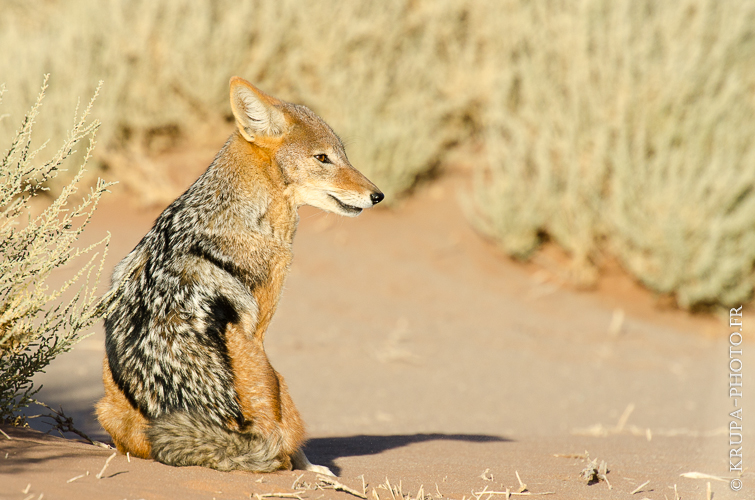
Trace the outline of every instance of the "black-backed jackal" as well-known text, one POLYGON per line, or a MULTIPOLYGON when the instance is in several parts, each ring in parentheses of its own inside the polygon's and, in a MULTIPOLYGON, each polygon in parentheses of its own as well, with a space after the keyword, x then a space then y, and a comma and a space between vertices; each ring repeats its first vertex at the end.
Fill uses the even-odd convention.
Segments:
POLYGON ((311 465, 301 450, 304 438, 303 425, 282 377, 271 367, 263 348, 264 335, 276 308, 292 257, 292 243, 298 220, 297 208, 305 204, 352 217, 384 199, 381 191, 349 163, 340 140, 330 127, 308 108, 274 99, 239 77, 230 81, 231 106, 238 126, 205 173, 160 215, 153 227, 114 270, 111 288, 120 300, 106 319, 106 353, 103 374, 106 395, 97 405, 97 417, 120 451, 174 465, 200 465, 222 470, 270 471, 289 467, 328 472, 327 468, 311 465))

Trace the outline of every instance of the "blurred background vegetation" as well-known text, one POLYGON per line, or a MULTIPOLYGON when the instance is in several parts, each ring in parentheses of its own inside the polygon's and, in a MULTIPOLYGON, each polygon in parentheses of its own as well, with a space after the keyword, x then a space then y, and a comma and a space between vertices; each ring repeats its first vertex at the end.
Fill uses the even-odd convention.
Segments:
MULTIPOLYGON (((139 190, 159 190, 169 200, 176 195, 144 160, 179 143, 186 145, 228 130, 227 79, 239 74, 277 97, 309 105, 345 138, 352 162, 393 198, 407 193, 418 180, 435 174, 460 157, 474 166, 475 187, 462 198, 471 223, 516 258, 528 259, 547 241, 555 242, 570 256, 570 278, 584 286, 594 282, 607 258, 615 260, 648 287, 689 309, 748 301, 752 295, 755 236, 755 2, 704 0, 592 0, 570 1, 486 0, 387 0, 379 2, 344 0, 171 0, 0 0, 0 78, 13 98, 3 106, 12 118, 0 122, 0 136, 9 138, 36 95, 42 73, 53 74, 46 104, 47 116, 71 117, 77 96, 91 95, 99 79, 105 80, 96 115, 103 122, 94 159, 110 169, 109 177, 139 190)), ((60 143, 69 127, 64 120, 47 120, 36 127, 38 135, 60 143)))

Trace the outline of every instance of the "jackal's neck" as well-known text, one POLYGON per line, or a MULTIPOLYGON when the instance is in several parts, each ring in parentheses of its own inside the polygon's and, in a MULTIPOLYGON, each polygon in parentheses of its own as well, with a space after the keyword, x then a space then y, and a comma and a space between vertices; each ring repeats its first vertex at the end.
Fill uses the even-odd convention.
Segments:
POLYGON ((216 198, 214 214, 215 224, 225 227, 229 230, 241 230, 254 232, 283 242, 292 243, 298 222, 298 215, 292 189, 286 181, 281 170, 273 159, 273 151, 249 143, 236 131, 227 141, 204 176, 206 183, 205 190, 216 198))

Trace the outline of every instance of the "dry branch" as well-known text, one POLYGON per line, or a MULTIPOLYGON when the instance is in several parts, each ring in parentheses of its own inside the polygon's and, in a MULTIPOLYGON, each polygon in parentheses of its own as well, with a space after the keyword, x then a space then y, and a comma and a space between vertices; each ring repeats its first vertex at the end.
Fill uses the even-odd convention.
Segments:
POLYGON ((483 492, 473 493, 476 497, 478 497, 484 494, 489 495, 499 495, 522 496, 538 496, 551 495, 556 493, 554 491, 542 492, 527 492, 493 491, 481 491, 483 492))
POLYGON ((333 489, 339 491, 343 491, 350 494, 366 500, 367 496, 347 486, 332 478, 320 475, 318 475, 316 479, 325 485, 318 485, 323 489, 333 489))
POLYGON ((649 485, 650 480, 647 480, 632 491, 630 494, 631 495, 635 494, 641 491, 643 487, 645 487, 648 483, 649 485))
POLYGON ((97 479, 101 479, 106 469, 109 465, 110 462, 116 457, 117 453, 118 452, 114 452, 113 454, 109 456, 100 472, 95 476, 97 479))
POLYGON ((254 497, 260 500, 264 498, 294 498, 300 500, 302 500, 301 493, 266 493, 262 494, 254 493, 254 497))

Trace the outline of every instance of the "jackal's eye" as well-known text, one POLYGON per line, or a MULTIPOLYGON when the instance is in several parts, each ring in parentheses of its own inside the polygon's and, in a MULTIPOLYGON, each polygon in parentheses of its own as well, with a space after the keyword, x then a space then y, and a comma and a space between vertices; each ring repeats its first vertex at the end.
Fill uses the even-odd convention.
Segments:
POLYGON ((332 163, 326 154, 319 154, 314 156, 320 162, 326 164, 332 163))

